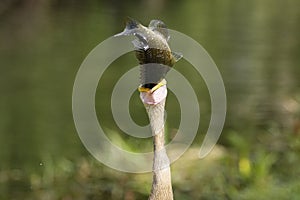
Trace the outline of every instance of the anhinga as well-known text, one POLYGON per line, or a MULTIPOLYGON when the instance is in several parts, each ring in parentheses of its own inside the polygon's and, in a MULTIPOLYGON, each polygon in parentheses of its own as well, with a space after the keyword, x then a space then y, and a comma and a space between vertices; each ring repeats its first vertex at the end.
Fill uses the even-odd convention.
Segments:
POLYGON ((147 28, 134 19, 128 18, 126 24, 124 31, 115 36, 126 35, 134 35, 137 39, 133 41, 137 58, 140 65, 140 79, 141 85, 139 86, 140 96, 143 102, 149 117, 153 138, 154 151, 153 166, 153 179, 151 192, 149 200, 173 200, 173 194, 171 180, 170 163, 165 148, 164 119, 165 101, 167 94, 167 90, 165 77, 170 68, 182 57, 180 54, 171 52, 168 42, 170 37, 166 26, 161 20, 152 20, 147 28))

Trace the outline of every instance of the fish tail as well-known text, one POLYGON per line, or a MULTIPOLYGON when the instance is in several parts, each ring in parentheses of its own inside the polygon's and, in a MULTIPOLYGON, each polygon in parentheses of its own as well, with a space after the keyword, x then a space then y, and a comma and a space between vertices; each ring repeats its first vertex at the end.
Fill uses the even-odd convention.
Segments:
POLYGON ((139 28, 140 22, 139 22, 136 20, 130 17, 127 17, 126 22, 126 29, 130 30, 134 29, 139 28))
POLYGON ((141 25, 140 22, 139 22, 136 20, 130 17, 127 17, 126 20, 126 26, 123 32, 120 33, 115 35, 115 36, 128 35, 133 35, 136 31, 141 25))

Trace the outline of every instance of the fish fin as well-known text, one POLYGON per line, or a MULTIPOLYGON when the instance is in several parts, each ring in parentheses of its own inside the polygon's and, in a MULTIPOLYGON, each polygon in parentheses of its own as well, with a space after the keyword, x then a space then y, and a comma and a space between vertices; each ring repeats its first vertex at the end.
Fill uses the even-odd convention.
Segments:
POLYGON ((183 56, 183 54, 182 53, 172 52, 171 53, 175 61, 176 62, 182 58, 183 56))
POLYGON ((143 43, 141 42, 137 39, 136 39, 132 41, 133 44, 136 49, 142 49, 143 47, 143 43))
POLYGON ((148 27, 153 31, 155 31, 161 34, 166 40, 167 41, 168 41, 170 37, 169 32, 166 25, 165 24, 165 23, 159 20, 151 20, 148 27))
POLYGON ((149 47, 150 46, 146 43, 145 43, 142 41, 138 39, 136 39, 132 41, 133 44, 136 49, 140 49, 147 50, 149 47))
POLYGON ((134 33, 134 37, 135 35, 138 39, 133 41, 134 46, 138 48, 139 49, 147 50, 149 47, 149 45, 146 37, 142 34, 137 32, 138 33, 134 33))
POLYGON ((114 35, 115 37, 124 35, 128 36, 129 35, 134 35, 136 31, 137 28, 138 30, 139 26, 141 26, 140 22, 139 22, 136 20, 132 18, 128 17, 127 16, 126 22, 126 26, 123 32, 122 32, 118 34, 114 35))

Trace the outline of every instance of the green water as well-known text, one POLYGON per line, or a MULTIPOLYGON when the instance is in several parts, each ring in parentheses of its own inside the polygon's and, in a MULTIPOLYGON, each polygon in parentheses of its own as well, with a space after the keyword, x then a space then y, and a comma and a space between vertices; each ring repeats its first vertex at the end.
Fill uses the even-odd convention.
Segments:
MULTIPOLYGON (((53 175, 59 177, 53 166, 62 165, 63 171, 76 171, 76 163, 79 158, 91 158, 79 139, 73 122, 71 102, 73 83, 78 69, 83 60, 92 49, 102 41, 123 29, 125 16, 132 16, 147 25, 151 19, 161 19, 172 29, 182 32, 198 41, 209 53, 217 65, 223 77, 227 93, 228 107, 225 129, 219 143, 229 148, 238 148, 231 144, 228 135, 233 132, 248 140, 249 146, 259 137, 261 144, 288 145, 280 141, 282 134, 297 134, 296 126, 300 119, 300 1, 295 0, 279 1, 266 0, 242 1, 234 0, 216 1, 169 1, 165 0, 145 1, 87 1, 77 2, 72 0, 64 1, 52 0, 36 1, 20 1, 15 0, 0 2, 0 168, 0 199, 33 199, 47 199, 36 194, 32 185, 36 177, 43 176, 44 189, 58 193, 48 182, 53 175)), ((114 123, 110 110, 109 100, 114 82, 125 72, 137 64, 133 54, 128 54, 120 61, 113 64, 101 81, 107 86, 98 90, 96 100, 97 115, 104 119, 100 122, 109 130, 120 131, 114 123), (117 68, 121 63, 127 63, 122 69, 117 68)), ((207 129, 210 109, 209 95, 203 81, 184 60, 176 64, 176 68, 189 78, 200 100, 202 124, 199 129, 199 135, 194 144, 201 143, 201 133, 207 129)), ((175 96, 170 94, 168 106, 168 129, 177 128, 179 108, 175 96)), ((146 124, 146 115, 136 93, 130 106, 133 118, 139 124, 146 124)), ((135 152, 145 145, 146 150, 152 148, 148 141, 138 142, 131 140, 135 152)), ((58 190, 63 194, 69 191, 68 187, 58 190)), ((69 175, 67 181, 77 180, 75 176, 69 175)), ((182 194, 182 199, 189 199, 182 194)))

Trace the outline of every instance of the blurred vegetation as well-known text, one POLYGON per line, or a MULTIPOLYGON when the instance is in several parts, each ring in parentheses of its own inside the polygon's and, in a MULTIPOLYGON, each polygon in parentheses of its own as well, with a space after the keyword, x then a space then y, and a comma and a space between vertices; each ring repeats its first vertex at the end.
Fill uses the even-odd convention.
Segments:
MULTIPOLYGON (((201 121, 199 131, 191 149, 172 165, 172 173, 175 199, 199 199, 206 200, 229 199, 298 199, 300 195, 300 184, 298 178, 300 174, 300 38, 300 1, 294 0, 281 1, 265 0, 241 1, 237 0, 211 1, 173 1, 161 0, 125 1, 119 0, 105 1, 89 0, 85 1, 65 0, 5 0, 0 2, 0 188, 0 199, 35 199, 44 200, 65 199, 146 199, 150 190, 151 174, 129 174, 116 171, 101 164, 89 155, 77 135, 72 118, 71 98, 73 83, 79 66, 88 53, 102 41, 123 29, 125 16, 132 16, 147 25, 151 19, 161 19, 171 28, 182 32, 192 37, 205 47, 219 67, 225 83, 228 101, 228 108, 226 124, 218 145, 208 157, 202 160, 197 159, 197 153, 210 118, 210 104, 208 92, 202 79, 184 59, 176 65, 176 69, 186 76, 193 86, 198 96, 201 109, 201 121)), ((126 148, 136 152, 143 152, 151 150, 151 140, 137 140, 128 136, 118 129, 113 119, 110 109, 110 95, 114 84, 122 74, 138 64, 133 55, 129 54, 120 58, 109 67, 100 81, 96 99, 96 108, 101 125, 107 128, 110 139, 126 148)), ((170 93, 167 104, 168 118, 168 131, 171 135, 178 127, 180 108, 174 95, 170 93)), ((140 124, 147 124, 147 118, 145 112, 136 92, 131 99, 130 110, 133 120, 140 124)))

